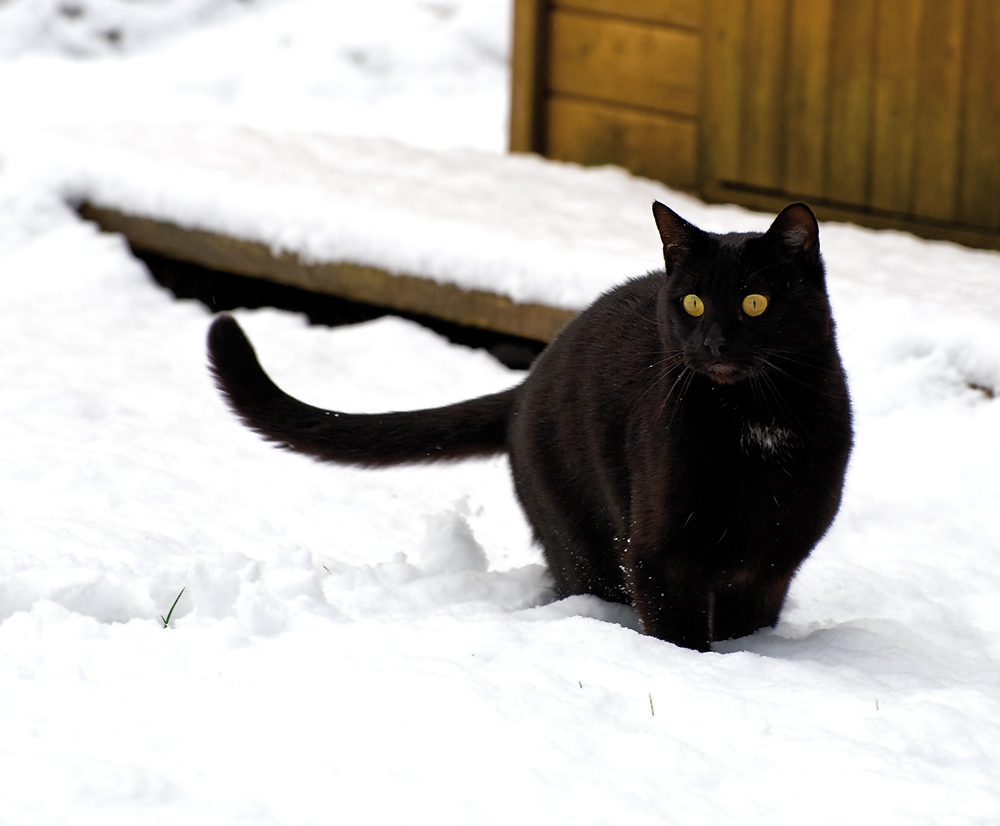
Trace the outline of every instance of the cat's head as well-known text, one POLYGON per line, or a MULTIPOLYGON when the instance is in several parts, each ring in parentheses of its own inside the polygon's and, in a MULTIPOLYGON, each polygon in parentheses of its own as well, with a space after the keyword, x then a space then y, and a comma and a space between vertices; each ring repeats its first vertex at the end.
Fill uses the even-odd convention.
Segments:
POLYGON ((833 328, 819 248, 819 230, 814 214, 801 202, 784 208, 765 233, 731 233, 721 235, 700 230, 657 201, 652 207, 663 244, 666 275, 657 308, 661 336, 668 351, 682 355, 685 366, 719 384, 734 384, 772 371, 787 372, 793 364, 802 364, 829 346, 833 328))

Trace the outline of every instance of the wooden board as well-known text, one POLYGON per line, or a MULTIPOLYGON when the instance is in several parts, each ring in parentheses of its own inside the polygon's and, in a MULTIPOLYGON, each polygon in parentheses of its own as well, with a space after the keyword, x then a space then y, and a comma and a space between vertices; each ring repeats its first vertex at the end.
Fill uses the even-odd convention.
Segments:
POLYGON ((870 176, 871 104, 875 25, 875 4, 869 0, 837 0, 832 18, 828 94, 825 196, 840 203, 867 206, 869 202, 870 176))
POLYGON ((695 29, 700 27, 701 19, 700 0, 554 0, 552 7, 559 9, 570 9, 608 15, 632 20, 662 24, 680 28, 695 29))
POLYGON ((629 108, 556 96, 549 101, 547 127, 547 155, 555 159, 590 165, 614 164, 626 167, 636 174, 662 181, 680 189, 691 189, 696 185, 696 125, 693 120, 673 118, 652 112, 641 112, 629 108))
POLYGON ((524 152, 541 151, 543 139, 542 126, 544 95, 543 87, 545 55, 544 26, 544 15, 546 8, 545 0, 514 0, 512 53, 511 58, 511 101, 509 133, 509 147, 511 152, 524 152))
POLYGON ((964 93, 962 166, 960 172, 961 189, 957 216, 965 222, 994 229, 1000 228, 1000 106, 1000 76, 996 63, 997 44, 1000 40, 1000 4, 993 0, 971 0, 969 18, 974 24, 969 26, 966 53, 967 67, 964 93))
POLYGON ((575 312, 532 303, 518 303, 504 296, 477 290, 467 290, 453 285, 348 262, 309 264, 291 254, 274 255, 266 245, 214 233, 183 228, 171 223, 131 215, 92 205, 85 205, 79 209, 83 218, 96 222, 104 231, 122 233, 134 248, 219 270, 263 279, 404 312, 425 315, 456 323, 549 343, 574 316, 575 312))
POLYGON ((924 4, 923 0, 881 0, 877 10, 876 66, 874 95, 873 158, 871 207, 908 214, 913 208, 913 165, 915 148, 914 131, 918 99, 919 32, 924 4))
POLYGON ((748 185, 764 189, 781 189, 784 173, 786 131, 784 121, 784 107, 787 85, 785 73, 785 58, 787 5, 766 0, 750 0, 742 74, 744 103, 741 114, 740 143, 740 180, 748 185))
POLYGON ((829 38, 834 0, 811 0, 807 3, 792 3, 789 8, 789 34, 786 81, 785 114, 787 153, 784 172, 784 189, 805 198, 821 197, 824 193, 825 179, 827 96, 830 45, 829 38))
POLYGON ((929 0, 925 4, 919 44, 918 80, 919 98, 915 121, 914 192, 913 212, 917 215, 951 221, 957 215, 961 112, 961 92, 964 44, 965 0, 929 0))
POLYGON ((704 30, 702 108, 698 137, 699 141, 699 182, 731 182, 739 180, 741 134, 740 130, 743 108, 743 67, 742 56, 745 50, 745 35, 748 10, 746 0, 706 0, 704 30))
POLYGON ((693 117, 697 114, 697 96, 700 53, 700 37, 692 32, 556 9, 550 15, 548 25, 548 64, 547 87, 551 92, 609 103, 629 105, 644 109, 693 117))

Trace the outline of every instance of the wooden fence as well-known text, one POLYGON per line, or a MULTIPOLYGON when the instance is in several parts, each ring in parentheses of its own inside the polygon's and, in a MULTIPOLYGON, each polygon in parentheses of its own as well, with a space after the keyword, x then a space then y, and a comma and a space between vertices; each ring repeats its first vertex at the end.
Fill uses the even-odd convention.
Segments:
POLYGON ((978 246, 1000 248, 1000 44, 1000 2, 993 0, 544 0, 516 0, 510 148, 587 164, 613 163, 715 201, 731 201, 773 211, 792 200, 807 200, 822 218, 850 220, 876 227, 895 227, 978 246))

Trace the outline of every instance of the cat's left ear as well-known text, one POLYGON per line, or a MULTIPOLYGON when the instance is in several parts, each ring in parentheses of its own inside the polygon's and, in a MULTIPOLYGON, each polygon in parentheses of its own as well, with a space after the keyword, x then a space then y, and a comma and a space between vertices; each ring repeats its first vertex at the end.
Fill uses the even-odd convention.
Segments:
POLYGON ((766 235, 776 239, 788 250, 802 255, 815 264, 819 262, 819 230, 817 221, 811 209, 803 203, 795 203, 786 207, 774 220, 766 235))

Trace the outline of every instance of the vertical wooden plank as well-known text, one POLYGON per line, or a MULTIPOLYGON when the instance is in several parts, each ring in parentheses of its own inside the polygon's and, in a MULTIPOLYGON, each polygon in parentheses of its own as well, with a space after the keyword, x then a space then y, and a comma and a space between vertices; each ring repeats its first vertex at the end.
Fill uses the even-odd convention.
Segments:
POLYGON ((747 0, 706 0, 703 6, 703 22, 702 29, 704 40, 702 71, 703 83, 699 129, 699 183, 704 186, 717 181, 735 181, 739 179, 740 131, 742 105, 744 36, 747 11, 747 0))
POLYGON ((870 145, 872 76, 875 4, 869 0, 838 0, 834 7, 831 29, 831 50, 827 123, 825 189, 830 199, 844 203, 862 206, 868 204, 870 183, 869 149, 870 145))
POLYGON ((926 5, 920 33, 920 52, 924 59, 919 62, 918 99, 916 122, 914 173, 915 178, 914 211, 917 216, 951 220, 956 217, 958 204, 958 187, 962 51, 964 31, 965 0, 935 0, 926 5))
POLYGON ((586 100, 555 95, 549 99, 547 110, 547 151, 549 157, 590 165, 612 163, 626 168, 639 175, 659 180, 674 188, 691 190, 695 185, 696 125, 693 119, 674 117, 586 100))
POLYGON ((742 183, 765 189, 777 189, 782 185, 784 160, 784 134, 782 119, 785 91, 785 60, 787 9, 787 0, 750 0, 746 28, 746 41, 743 59, 744 80, 743 107, 741 121, 740 179, 742 183))
POLYGON ((693 117, 697 111, 698 72, 700 37, 695 32, 578 12, 553 9, 547 20, 548 94, 559 93, 588 99, 633 106, 642 109, 693 117))
POLYGON ((512 30, 511 79, 511 95, 509 129, 509 147, 511 152, 544 152, 544 137, 542 133, 544 96, 542 81, 545 65, 545 52, 543 16, 546 9, 546 0, 514 0, 512 30))
POLYGON ((995 229, 1000 228, 1000 72, 997 67, 996 56, 997 45, 1000 41, 1000 4, 993 0, 971 0, 967 16, 967 34, 964 94, 962 163, 960 169, 960 189, 959 220, 970 224, 995 229))
POLYGON ((824 159, 830 49, 830 32, 834 0, 811 0, 807 3, 793 2, 790 7, 787 83, 784 118, 787 150, 784 189, 791 194, 814 198, 822 197, 824 193, 824 159))
POLYGON ((917 112, 918 68, 921 58, 919 34, 923 17, 924 0, 880 0, 877 16, 872 156, 872 184, 871 207, 909 214, 914 206, 915 129, 917 112))

